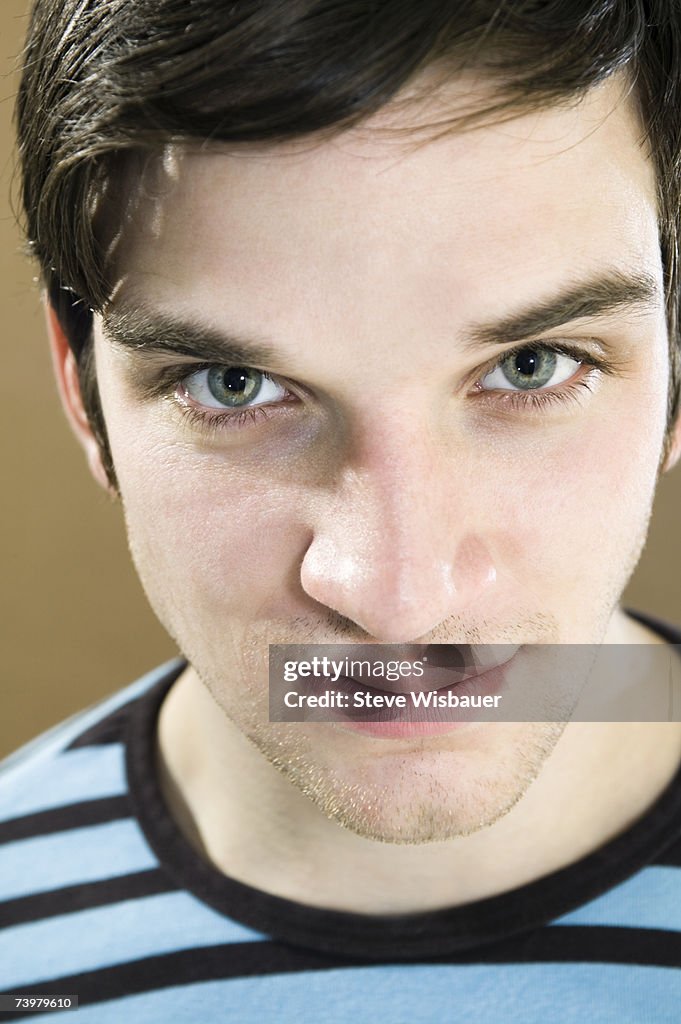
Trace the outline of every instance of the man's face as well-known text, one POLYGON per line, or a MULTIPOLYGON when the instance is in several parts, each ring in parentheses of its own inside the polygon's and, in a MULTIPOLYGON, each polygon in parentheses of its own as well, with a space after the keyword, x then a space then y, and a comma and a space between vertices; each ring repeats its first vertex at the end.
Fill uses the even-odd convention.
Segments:
MULTIPOLYGON (((225 738, 235 725, 328 814, 363 834, 394 841, 439 838, 492 822, 518 799, 559 737, 561 727, 543 723, 470 726, 431 738, 394 740, 359 735, 336 724, 270 724, 267 709, 268 642, 592 643, 602 641, 644 540, 664 437, 668 364, 653 174, 637 142, 639 126, 613 83, 581 102, 414 146, 381 130, 410 117, 386 112, 336 140, 220 152, 169 153, 124 236, 112 313, 96 328, 96 362, 101 398, 136 567, 157 614, 225 713, 225 738)), ((456 108, 458 85, 447 96, 456 108)))

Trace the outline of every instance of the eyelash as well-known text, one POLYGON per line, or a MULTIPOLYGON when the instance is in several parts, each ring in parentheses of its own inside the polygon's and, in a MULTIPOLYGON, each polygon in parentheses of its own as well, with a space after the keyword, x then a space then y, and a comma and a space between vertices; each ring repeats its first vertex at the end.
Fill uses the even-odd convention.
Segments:
POLYGON ((217 433, 223 429, 239 429, 268 419, 275 414, 275 409, 282 405, 290 404, 286 399, 272 405, 262 405, 246 408, 232 412, 226 412, 210 411, 179 403, 185 422, 212 435, 217 433))
MULTIPOLYGON (((524 343, 508 351, 476 375, 476 400, 500 406, 505 410, 521 412, 542 411, 559 404, 564 405, 578 401, 583 390, 591 392, 598 377, 616 372, 614 364, 576 346, 544 343, 524 343), (552 389, 514 390, 503 391, 482 389, 478 383, 500 363, 529 348, 568 357, 580 363, 587 371, 580 379, 564 382, 552 389)), ((190 373, 187 366, 169 368, 153 389, 157 393, 161 392, 178 406, 185 421, 190 426, 216 436, 222 429, 239 429, 265 421, 276 414, 276 410, 295 401, 295 395, 270 405, 264 404, 233 411, 219 411, 199 408, 179 399, 177 393, 179 386, 192 374, 213 367, 213 363, 191 364, 190 373)))
MULTIPOLYGON (((227 411, 222 411, 190 405, 188 401, 178 395, 179 388, 187 378, 201 371, 213 368, 218 364, 211 362, 198 362, 167 367, 156 375, 155 380, 144 383, 141 390, 144 397, 148 399, 162 398, 179 411, 184 421, 190 426, 214 437, 225 429, 239 429, 270 418, 279 408, 292 404, 296 397, 293 395, 270 405, 264 404, 227 411)), ((282 386, 288 389, 288 385, 282 382, 282 386)), ((265 371, 258 371, 265 375, 265 371)))
POLYGON ((503 392, 491 390, 478 392, 480 402, 491 402, 497 406, 501 405, 504 411, 509 410, 514 411, 541 410, 559 404, 566 404, 578 400, 580 390, 584 389, 589 393, 592 389, 593 379, 590 371, 586 376, 577 381, 567 382, 557 386, 555 390, 545 390, 511 391, 503 392))
POLYGON ((591 392, 599 377, 616 374, 617 368, 614 363, 577 346, 555 343, 530 343, 526 342, 506 352, 477 376, 476 384, 503 361, 512 357, 528 349, 565 356, 581 364, 581 368, 586 370, 583 376, 577 380, 571 379, 552 388, 523 391, 505 391, 485 390, 478 386, 477 393, 479 400, 501 405, 504 410, 519 411, 542 411, 558 404, 566 405, 579 401, 582 391, 591 392))

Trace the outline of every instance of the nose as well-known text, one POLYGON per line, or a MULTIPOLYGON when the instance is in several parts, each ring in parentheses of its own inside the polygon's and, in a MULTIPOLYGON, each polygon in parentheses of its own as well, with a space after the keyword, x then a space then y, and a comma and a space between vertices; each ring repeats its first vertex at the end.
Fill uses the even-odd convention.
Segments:
POLYGON ((456 472, 450 456, 424 434, 401 432, 399 438, 377 435, 340 468, 332 485, 319 503, 312 526, 312 539, 301 562, 301 585, 309 597, 353 622, 377 642, 403 643, 428 636, 450 617, 460 615, 496 581, 496 568, 482 536, 470 497, 471 487, 456 472))

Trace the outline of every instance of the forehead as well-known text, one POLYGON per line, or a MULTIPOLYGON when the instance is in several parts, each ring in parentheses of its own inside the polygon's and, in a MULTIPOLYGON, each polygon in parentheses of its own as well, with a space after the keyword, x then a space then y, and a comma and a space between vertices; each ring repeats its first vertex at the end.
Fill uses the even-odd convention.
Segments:
POLYGON ((121 273, 115 297, 155 304, 183 315, 203 310, 208 319, 245 314, 264 330, 283 313, 293 329, 298 316, 322 315, 327 325, 336 317, 346 331, 353 316, 364 329, 376 312, 385 325, 398 288, 401 315, 432 310, 463 317, 506 312, 524 293, 551 290, 602 266, 650 266, 659 257, 654 173, 639 141, 641 127, 620 80, 611 80, 571 103, 464 131, 451 130, 434 139, 409 130, 465 103, 469 86, 460 81, 417 111, 389 106, 361 126, 332 138, 266 146, 194 150, 169 149, 144 186, 117 262, 121 273))

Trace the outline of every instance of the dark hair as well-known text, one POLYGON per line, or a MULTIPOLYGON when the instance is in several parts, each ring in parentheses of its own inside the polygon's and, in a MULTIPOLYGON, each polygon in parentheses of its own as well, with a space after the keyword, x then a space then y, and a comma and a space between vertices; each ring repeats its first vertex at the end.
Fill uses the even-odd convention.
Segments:
POLYGON ((448 76, 473 68, 489 77, 492 99, 484 111, 450 117, 450 129, 485 117, 502 118, 579 95, 618 70, 626 69, 637 100, 658 183, 660 236, 666 287, 672 378, 667 427, 674 422, 679 402, 678 303, 677 259, 681 189, 681 0, 344 0, 36 0, 30 24, 17 108, 24 206, 29 244, 40 263, 46 287, 77 359, 86 410, 102 449, 109 478, 115 482, 92 361, 92 311, 102 311, 110 296, 106 248, 97 230, 104 209, 109 222, 123 200, 126 160, 176 141, 275 142, 350 127, 383 106, 427 67, 448 76))

